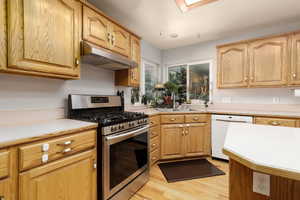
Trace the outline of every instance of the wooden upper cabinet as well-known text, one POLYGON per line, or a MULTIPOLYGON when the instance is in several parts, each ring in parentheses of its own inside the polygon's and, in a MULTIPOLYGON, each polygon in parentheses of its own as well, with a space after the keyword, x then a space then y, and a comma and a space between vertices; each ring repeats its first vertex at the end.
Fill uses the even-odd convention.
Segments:
POLYGON ((7 63, 7 42, 6 44, 7 34, 6 17, 6 0, 0 0, 0 70, 6 69, 7 63))
POLYGON ((82 22, 82 6, 79 1, 73 0, 15 0, 13 1, 8 1, 9 6, 8 23, 8 71, 11 72, 29 74, 42 76, 66 78, 78 78, 80 73, 79 64, 81 34, 82 30, 81 26, 82 22))
POLYGON ((64 159, 60 160, 38 168, 30 170, 21 174, 19 179, 20 189, 20 200, 44 200, 65 199, 96 200, 96 170, 94 167, 95 151, 89 151, 64 159))
POLYGON ((293 35, 292 38, 292 49, 291 53, 292 57, 291 69, 290 78, 290 84, 295 85, 300 85, 300 32, 298 33, 293 35))
POLYGON ((206 123, 199 123, 195 124, 189 124, 185 129, 185 156, 195 156, 210 155, 210 126, 206 123))
POLYGON ((85 6, 83 6, 83 39, 87 41, 95 44, 105 48, 109 48, 110 46, 110 31, 109 33, 110 22, 104 17, 93 10, 85 6))
POLYGON ((226 88, 247 87, 248 85, 248 74, 247 49, 247 44, 237 44, 239 45, 228 46, 222 47, 218 49, 218 88, 226 88))
POLYGON ((183 147, 183 133, 184 135, 183 129, 183 125, 162 125, 161 128, 161 158, 164 159, 180 158, 184 156, 183 147))
POLYGON ((135 68, 131 69, 131 76, 130 74, 131 80, 131 85, 135 86, 139 86, 140 84, 140 70, 141 56, 141 52, 140 39, 137 38, 133 36, 131 38, 131 59, 139 64, 139 66, 135 68))
POLYGON ((115 24, 112 23, 111 26, 111 47, 110 45, 111 50, 112 50, 121 54, 126 57, 130 57, 130 34, 125 30, 119 26, 115 24))
POLYGON ((249 48, 250 70, 250 86, 283 86, 287 84, 287 80, 288 58, 288 36, 284 36, 280 37, 277 37, 255 41, 250 43, 249 48))

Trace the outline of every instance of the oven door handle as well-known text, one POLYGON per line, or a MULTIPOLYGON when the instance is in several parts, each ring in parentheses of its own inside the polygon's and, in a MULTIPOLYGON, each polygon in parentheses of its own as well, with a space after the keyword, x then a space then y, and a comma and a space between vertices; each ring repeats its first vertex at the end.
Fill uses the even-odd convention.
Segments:
POLYGON ((115 135, 110 136, 106 136, 105 139, 105 140, 109 145, 117 143, 132 137, 137 136, 145 132, 145 131, 148 132, 150 127, 149 125, 148 125, 144 127, 127 133, 123 134, 119 134, 114 136, 115 135))

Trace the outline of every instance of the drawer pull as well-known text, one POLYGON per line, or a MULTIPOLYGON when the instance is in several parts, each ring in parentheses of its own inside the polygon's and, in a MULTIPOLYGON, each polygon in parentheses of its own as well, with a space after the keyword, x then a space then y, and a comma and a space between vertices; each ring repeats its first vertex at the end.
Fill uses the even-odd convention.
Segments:
POLYGON ((198 117, 194 117, 193 119, 194 121, 198 121, 200 119, 198 117))
POLYGON ((156 146, 156 145, 155 143, 150 146, 154 147, 156 146))
POLYGON ((65 149, 61 152, 61 153, 65 154, 71 152, 73 150, 71 148, 67 148, 65 149))
POLYGON ((170 121, 175 121, 177 119, 175 118, 171 118, 170 121))
POLYGON ((280 123, 275 121, 271 121, 273 122, 270 122, 270 125, 276 126, 280 126, 280 123))
POLYGON ((56 145, 62 146, 66 146, 71 145, 74 141, 72 139, 71 141, 67 141, 63 143, 58 144, 56 145))
POLYGON ((154 157, 152 157, 152 160, 156 160, 157 159, 154 155, 154 157))

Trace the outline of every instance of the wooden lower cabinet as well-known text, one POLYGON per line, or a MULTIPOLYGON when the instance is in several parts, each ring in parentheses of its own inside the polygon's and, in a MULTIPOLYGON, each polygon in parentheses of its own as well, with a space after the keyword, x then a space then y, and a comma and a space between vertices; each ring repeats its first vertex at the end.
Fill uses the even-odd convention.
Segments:
POLYGON ((292 127, 299 127, 299 122, 300 120, 295 119, 291 119, 275 118, 258 117, 256 117, 255 120, 255 124, 267 125, 274 126, 292 127))
POLYGON ((209 155, 210 153, 210 126, 206 123, 199 123, 195 124, 189 124, 186 128, 185 143, 185 152, 184 156, 186 157, 195 156, 209 155))
POLYGON ((183 149, 183 142, 184 132, 183 125, 180 125, 176 124, 174 125, 162 125, 161 128, 161 159, 170 159, 179 158, 183 157, 184 154, 183 149))
POLYGON ((48 164, 44 166, 33 169, 23 173, 19 175, 20 193, 20 200, 44 200, 65 199, 96 200, 96 170, 94 167, 96 156, 96 150, 91 150, 48 164))
POLYGON ((190 157, 210 155, 210 127, 208 123, 196 123, 194 124, 185 124, 163 125, 161 127, 161 159, 173 159, 177 158, 190 157))

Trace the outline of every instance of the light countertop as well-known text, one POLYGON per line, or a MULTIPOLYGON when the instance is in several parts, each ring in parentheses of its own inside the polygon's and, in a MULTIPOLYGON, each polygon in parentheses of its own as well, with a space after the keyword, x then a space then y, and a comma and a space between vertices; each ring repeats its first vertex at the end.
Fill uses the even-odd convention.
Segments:
POLYGON ((41 139, 51 137, 62 135, 74 132, 87 130, 89 129, 96 128, 98 125, 95 123, 86 122, 74 120, 66 119, 55 120, 47 121, 36 123, 29 124, 0 126, 0 148, 5 148, 3 147, 11 146, 27 142, 30 142, 41 139))
POLYGON ((207 109, 200 109, 192 111, 160 111, 153 108, 149 108, 136 110, 126 110, 128 111, 143 112, 151 116, 153 115, 164 114, 198 114, 196 113, 202 114, 200 113, 207 114, 221 114, 240 115, 252 116, 263 117, 272 117, 293 118, 299 118, 300 120, 300 112, 282 111, 271 111, 255 109, 246 109, 248 108, 242 109, 233 109, 227 108, 229 109, 223 108, 212 108, 208 107, 207 109))
POLYGON ((256 171, 300 181, 300 161, 298 158, 300 154, 300 150, 299 146, 300 142, 300 128, 278 127, 260 125, 232 123, 229 127, 224 147, 224 153, 234 160, 235 160, 256 171))

